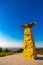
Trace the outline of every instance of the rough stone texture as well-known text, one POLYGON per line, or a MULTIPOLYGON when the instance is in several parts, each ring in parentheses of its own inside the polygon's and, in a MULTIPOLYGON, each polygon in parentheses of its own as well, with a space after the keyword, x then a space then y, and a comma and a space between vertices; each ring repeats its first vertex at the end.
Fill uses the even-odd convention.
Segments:
POLYGON ((0 57, 0 65, 43 65, 43 54, 42 56, 40 55, 39 57, 39 54, 37 60, 31 60, 23 58, 22 59, 22 54, 16 54, 14 55, 7 56, 3 57, 0 57))
POLYGON ((36 57, 37 56, 35 46, 33 38, 32 29, 30 28, 26 28, 24 31, 24 43, 23 47, 24 45, 23 56, 24 58, 33 59, 33 61, 36 57))

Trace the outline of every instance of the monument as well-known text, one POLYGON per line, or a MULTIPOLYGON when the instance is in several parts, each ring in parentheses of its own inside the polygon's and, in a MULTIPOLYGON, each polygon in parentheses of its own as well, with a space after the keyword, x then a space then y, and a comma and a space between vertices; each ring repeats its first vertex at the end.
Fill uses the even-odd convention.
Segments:
POLYGON ((25 28, 24 33, 24 38, 23 51, 23 57, 28 59, 32 60, 36 59, 37 56, 36 51, 36 50, 34 42, 32 30, 32 26, 36 25, 36 22, 31 22, 33 23, 21 25, 21 28, 25 28))

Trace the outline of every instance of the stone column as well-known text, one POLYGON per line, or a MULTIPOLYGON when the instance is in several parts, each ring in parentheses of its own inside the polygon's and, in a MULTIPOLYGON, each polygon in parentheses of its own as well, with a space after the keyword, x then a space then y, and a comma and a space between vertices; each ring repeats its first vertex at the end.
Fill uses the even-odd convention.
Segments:
POLYGON ((32 29, 30 28, 26 28, 24 31, 24 41, 23 50, 24 48, 23 53, 23 57, 26 58, 31 59, 29 60, 33 59, 33 61, 36 57, 36 50, 33 38, 32 29))

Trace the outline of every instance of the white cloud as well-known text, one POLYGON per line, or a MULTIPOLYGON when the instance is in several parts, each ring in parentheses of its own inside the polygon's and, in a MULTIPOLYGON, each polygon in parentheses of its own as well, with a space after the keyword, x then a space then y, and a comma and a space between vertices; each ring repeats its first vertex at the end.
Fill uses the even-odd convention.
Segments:
POLYGON ((3 47, 22 47, 22 42, 17 41, 17 42, 12 41, 14 42, 10 41, 3 40, 5 41, 2 41, 1 39, 0 44, 0 46, 3 47))
MULTIPOLYGON (((12 40, 14 39, 10 39, 5 35, 1 33, 0 36, 0 47, 23 47, 23 41, 19 40, 14 40, 16 39, 12 40)), ((35 46, 38 47, 43 47, 43 42, 38 42, 40 41, 36 42, 35 41, 35 46)))
POLYGON ((37 41, 39 42, 35 42, 36 47, 40 47, 41 48, 42 47, 43 49, 43 42, 37 41))
POLYGON ((20 40, 14 40, 16 39, 12 40, 14 39, 10 39, 5 35, 1 33, 0 36, 0 47, 24 47, 22 46, 23 44, 21 43, 24 43, 20 40))

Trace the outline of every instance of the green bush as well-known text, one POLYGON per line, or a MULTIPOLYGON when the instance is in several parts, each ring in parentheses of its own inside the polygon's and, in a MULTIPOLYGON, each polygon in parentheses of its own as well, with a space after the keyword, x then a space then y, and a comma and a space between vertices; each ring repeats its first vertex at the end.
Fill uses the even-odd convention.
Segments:
POLYGON ((23 49, 21 48, 13 52, 15 53, 19 53, 23 52, 23 49))
POLYGON ((2 52, 0 53, 0 57, 2 57, 6 55, 4 54, 6 53, 2 52))
POLYGON ((2 51, 6 52, 10 52, 12 51, 6 48, 2 51))
POLYGON ((17 50, 13 51, 12 51, 8 49, 7 48, 3 49, 3 52, 2 49, 3 48, 0 48, 2 52, 1 51, 0 53, 0 57, 2 57, 14 54, 20 53, 24 50, 21 48, 17 50))
POLYGON ((0 52, 0 57, 2 57, 14 54, 13 52, 0 52))
POLYGON ((24 50, 20 48, 20 49, 17 50, 18 53, 20 53, 24 50))
POLYGON ((0 52, 2 52, 2 48, 0 46, 0 52))

